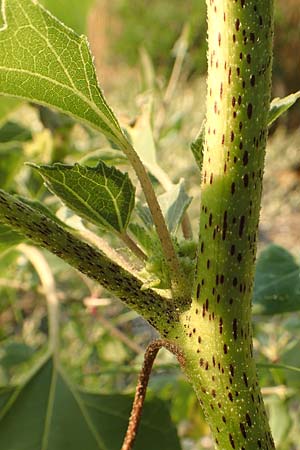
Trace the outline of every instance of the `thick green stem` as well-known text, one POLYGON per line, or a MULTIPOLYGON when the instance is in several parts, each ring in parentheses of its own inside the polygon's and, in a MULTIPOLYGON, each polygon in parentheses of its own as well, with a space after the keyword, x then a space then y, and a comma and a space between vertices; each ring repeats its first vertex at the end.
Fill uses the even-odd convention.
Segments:
POLYGON ((78 270, 101 284, 130 307, 139 313, 164 335, 168 333, 166 326, 173 328, 178 321, 180 310, 184 308, 175 302, 162 296, 150 289, 142 290, 143 281, 136 277, 114 262, 103 253, 87 243, 82 241, 58 224, 4 191, 0 190, 0 222, 8 225, 28 238, 35 244, 45 248, 61 258, 78 270))
POLYGON ((203 172, 201 191, 200 237, 196 280, 191 310, 182 317, 184 336, 177 335, 177 342, 184 351, 186 360, 185 371, 196 391, 212 430, 218 448, 224 450, 245 450, 270 449, 274 447, 257 379, 252 344, 251 303, 257 234, 261 197, 271 80, 273 22, 273 0, 208 0, 208 62, 209 68, 203 172))

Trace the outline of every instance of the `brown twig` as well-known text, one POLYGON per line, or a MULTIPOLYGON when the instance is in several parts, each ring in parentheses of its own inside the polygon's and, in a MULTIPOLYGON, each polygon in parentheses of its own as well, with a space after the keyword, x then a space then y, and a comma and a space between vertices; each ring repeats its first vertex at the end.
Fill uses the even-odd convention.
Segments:
POLYGON ((142 413, 142 410, 145 398, 150 375, 151 373, 153 364, 159 350, 163 347, 165 348, 175 355, 181 366, 184 366, 184 357, 182 353, 175 344, 173 344, 165 340, 158 339, 151 342, 148 346, 145 352, 143 366, 139 375, 137 386, 127 430, 121 450, 132 450, 137 433, 142 413))

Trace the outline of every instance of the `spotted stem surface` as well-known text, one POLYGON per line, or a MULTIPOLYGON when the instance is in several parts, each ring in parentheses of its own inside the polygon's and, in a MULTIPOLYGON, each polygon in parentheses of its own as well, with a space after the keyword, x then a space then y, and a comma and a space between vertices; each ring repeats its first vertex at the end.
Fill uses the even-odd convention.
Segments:
POLYGON ((186 360, 185 370, 197 393, 213 433, 217 448, 224 450, 268 450, 274 447, 258 382, 253 354, 251 319, 251 301, 265 151, 267 132, 267 120, 270 100, 273 24, 273 0, 207 0, 208 14, 208 57, 207 110, 203 167, 202 172, 200 229, 197 271, 192 306, 189 312, 182 315, 183 336, 175 336, 185 350, 186 360))

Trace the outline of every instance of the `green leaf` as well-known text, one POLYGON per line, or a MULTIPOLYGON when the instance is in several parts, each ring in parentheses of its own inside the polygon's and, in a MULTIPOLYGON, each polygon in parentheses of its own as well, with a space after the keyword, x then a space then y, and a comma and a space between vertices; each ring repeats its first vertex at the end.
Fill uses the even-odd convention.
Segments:
POLYGON ((16 232, 6 225, 0 224, 0 254, 12 247, 17 245, 25 240, 25 238, 21 235, 16 232))
MULTIPOLYGON (((127 427, 132 398, 124 395, 99 395, 92 393, 84 392, 72 384, 60 367, 55 365, 51 358, 42 364, 25 385, 12 389, 2 389, 0 397, 0 425, 1 447, 6 450, 64 450, 68 449, 77 450, 119 450, 127 427)), ((157 399, 147 400, 135 446, 135 450, 152 450, 157 447, 166 450, 180 450, 178 439, 164 402, 157 399)))
POLYGON ((289 95, 283 98, 276 98, 272 100, 270 107, 268 118, 268 124, 269 126, 278 118, 292 106, 293 106, 296 101, 300 98, 300 91, 297 92, 289 95))
POLYGON ((145 165, 151 170, 151 166, 156 167, 157 163, 156 152, 156 146, 154 140, 151 124, 150 115, 151 117, 151 101, 149 101, 143 106, 141 114, 137 119, 133 127, 128 127, 126 130, 129 135, 134 148, 145 165))
POLYGON ((16 122, 8 121, 0 128, 0 143, 7 143, 12 141, 16 142, 26 142, 31 140, 32 139, 32 135, 30 131, 26 128, 23 127, 17 123, 16 122))
POLYGON ((89 152, 82 158, 78 162, 81 164, 91 166, 96 166, 99 162, 99 160, 103 161, 106 164, 112 166, 119 165, 128 163, 126 156, 118 150, 113 149, 109 147, 99 149, 89 152))
POLYGON ((0 144, 0 187, 6 189, 8 188, 11 183, 14 179, 16 174, 20 168, 24 161, 24 157, 22 145, 18 143, 12 142, 5 144, 0 144))
POLYGON ((195 140, 191 144, 191 149, 194 156, 196 162, 201 173, 202 170, 203 158, 203 150, 205 138, 205 122, 203 122, 199 132, 195 140))
POLYGON ((290 416, 287 402, 277 396, 273 396, 267 400, 267 402, 270 420, 270 425, 272 432, 273 437, 277 446, 280 446, 286 439, 287 435, 290 430, 292 426, 292 421, 290 416))
POLYGON ((174 185, 166 192, 158 197, 159 203, 162 209, 169 231, 174 234, 176 233, 178 228, 181 223, 184 214, 191 202, 192 198, 187 195, 184 186, 184 181, 180 180, 178 184, 174 185))
MULTIPOLYGON (((0 96, 0 123, 6 120, 7 116, 14 110, 18 108, 22 103, 19 99, 6 97, 4 96, 0 96)), ((1 21, 0 24, 1 26, 1 21)))
MULTIPOLYGON (((187 195, 184 186, 184 181, 180 180, 178 184, 174 185, 166 192, 157 197, 160 205, 169 230, 173 234, 175 234, 182 220, 184 214, 190 203, 192 198, 187 195)), ((138 204, 137 213, 138 212, 139 216, 147 227, 148 228, 153 227, 153 223, 149 208, 145 205, 138 204)))
POLYGON ((4 368, 9 370, 13 367, 23 363, 29 360, 33 356, 34 352, 33 348, 23 343, 17 342, 9 342, 2 345, 2 354, 0 358, 0 363, 4 368))
POLYGON ((160 245, 159 240, 154 230, 153 230, 152 234, 149 229, 147 230, 143 227, 135 223, 129 224, 129 228, 132 233, 137 241, 143 248, 146 252, 148 254, 154 253, 153 252, 155 246, 158 250, 160 249, 160 245))
POLYGON ((291 254, 283 248, 275 245, 271 245, 261 253, 257 261, 254 287, 253 310, 253 314, 269 314, 269 315, 300 310, 300 268, 291 254))
POLYGON ((79 119, 104 133, 107 137, 123 148, 127 143, 116 118, 105 100, 99 87, 92 58, 86 36, 79 36, 53 16, 34 0, 2 0, 2 8, 4 25, 0 34, 0 54, 5 55, 0 66, 0 93, 20 97, 58 109, 79 119))
POLYGON ((6 122, 0 129, 0 187, 7 189, 24 161, 22 143, 31 140, 32 136, 29 130, 14 122, 6 122))
POLYGON ((76 164, 72 166, 58 163, 53 165, 43 165, 39 166, 31 164, 44 178, 49 189, 61 199, 66 205, 80 216, 93 223, 115 232, 122 233, 127 227, 134 204, 135 194, 135 190, 127 174, 124 174, 115 168, 107 166, 103 162, 99 162, 98 167, 87 167, 76 164))
POLYGON ((60 20, 73 29, 78 33, 83 33, 86 31, 86 27, 87 17, 89 10, 94 2, 94 0, 58 0, 42 0, 41 3, 55 16, 60 18, 60 20))

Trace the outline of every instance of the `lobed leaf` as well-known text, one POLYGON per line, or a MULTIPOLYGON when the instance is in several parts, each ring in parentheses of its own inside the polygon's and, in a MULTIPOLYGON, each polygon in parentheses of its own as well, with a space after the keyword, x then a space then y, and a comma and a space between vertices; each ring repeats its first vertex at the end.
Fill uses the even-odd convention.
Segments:
POLYGON ((87 167, 76 164, 71 166, 58 163, 51 165, 39 165, 29 164, 33 167, 43 176, 49 189, 61 199, 66 205, 80 216, 93 223, 115 232, 122 233, 127 227, 134 204, 135 194, 135 190, 127 174, 124 174, 115 168, 105 165, 101 160, 96 167, 87 167))
MULTIPOLYGON (((56 365, 51 357, 43 363, 35 372, 25 385, 13 388, 1 389, 0 394, 0 424, 1 448, 8 450, 64 450, 68 449, 77 450, 87 449, 92 450, 119 450, 127 427, 132 398, 126 395, 100 395, 83 391, 72 384, 60 367, 56 365)), ((175 428, 172 424, 165 403, 157 399, 146 402, 140 428, 135 445, 136 450, 153 450, 153 448, 162 448, 166 450, 181 450, 175 428)))
POLYGON ((261 253, 257 261, 254 288, 253 307, 253 314, 276 314, 300 310, 300 267, 296 262, 294 258, 288 251, 281 247, 275 245, 271 245, 261 253))
POLYGON ((296 101, 300 98, 300 91, 297 92, 289 95, 283 98, 274 98, 271 103, 270 106, 269 114, 268 119, 268 124, 269 126, 278 118, 292 106, 293 106, 296 101))
POLYGON ((56 108, 81 120, 104 133, 107 137, 122 147, 127 143, 115 116, 106 101, 99 87, 92 58, 86 37, 77 35, 74 31, 67 27, 47 11, 36 0, 2 0, 2 16, 3 24, 0 34, 0 52, 3 56, 0 67, 0 94, 21 97, 37 103, 56 108))

